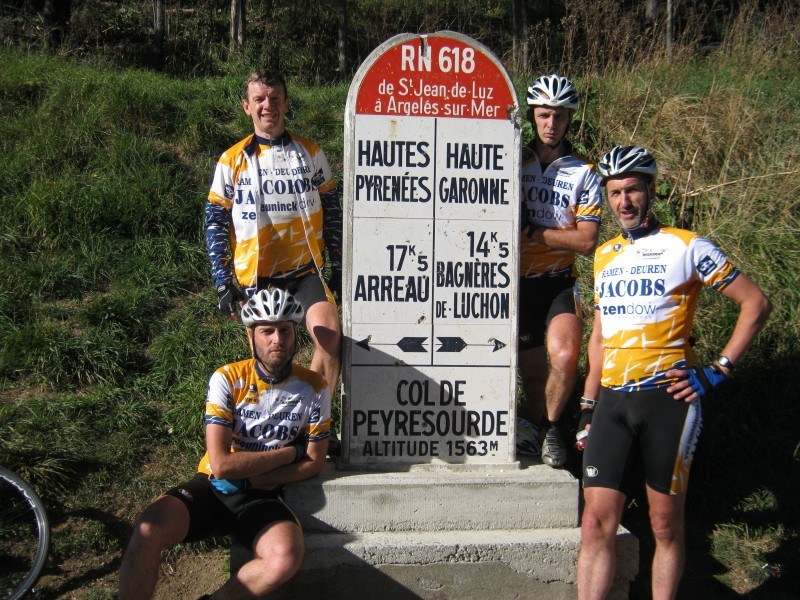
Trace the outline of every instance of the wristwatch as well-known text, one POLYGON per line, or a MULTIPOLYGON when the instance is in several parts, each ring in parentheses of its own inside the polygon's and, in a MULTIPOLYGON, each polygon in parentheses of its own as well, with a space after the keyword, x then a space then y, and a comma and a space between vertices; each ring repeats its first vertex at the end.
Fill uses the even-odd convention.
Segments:
POLYGON ((724 356, 718 356, 717 363, 721 366, 731 371, 734 369, 734 365, 731 360, 724 356))

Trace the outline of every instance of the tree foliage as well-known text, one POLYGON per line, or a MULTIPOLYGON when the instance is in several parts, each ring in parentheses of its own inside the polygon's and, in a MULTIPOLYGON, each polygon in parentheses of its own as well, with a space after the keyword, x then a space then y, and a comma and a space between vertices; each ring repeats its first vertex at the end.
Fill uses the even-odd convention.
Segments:
POLYGON ((673 36, 684 44, 690 40, 697 48, 719 41, 720 33, 737 12, 741 0, 602 0, 590 3, 576 0, 297 0, 291 3, 266 0, 17 0, 0 8, 0 30, 7 46, 44 48, 78 57, 102 57, 120 66, 153 68, 181 76, 220 75, 241 62, 249 67, 266 63, 310 84, 346 80, 378 45, 398 33, 427 33, 449 29, 477 38, 499 56, 516 75, 555 69, 575 74, 604 67, 625 57, 638 56, 667 48, 666 6, 672 6, 673 36))

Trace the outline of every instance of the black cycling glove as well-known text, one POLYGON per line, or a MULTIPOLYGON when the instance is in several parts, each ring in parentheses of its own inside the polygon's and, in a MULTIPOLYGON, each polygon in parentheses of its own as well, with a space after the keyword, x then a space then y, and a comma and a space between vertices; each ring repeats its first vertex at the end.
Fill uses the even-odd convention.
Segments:
POLYGON ((578 432, 585 430, 586 426, 591 424, 594 410, 594 408, 588 408, 580 410, 580 414, 577 429, 578 432))
POLYGON ((232 283, 226 283, 217 287, 218 301, 218 307, 221 313, 226 316, 237 313, 239 309, 239 302, 244 300, 244 296, 240 290, 232 283))
POLYGON ((586 426, 591 424, 594 408, 581 409, 576 434, 576 448, 581 451, 585 450, 586 443, 589 433, 586 429, 586 426))
POLYGON ((726 379, 725 374, 714 364, 709 366, 696 366, 687 370, 687 379, 693 391, 697 394, 698 398, 705 396, 726 379))

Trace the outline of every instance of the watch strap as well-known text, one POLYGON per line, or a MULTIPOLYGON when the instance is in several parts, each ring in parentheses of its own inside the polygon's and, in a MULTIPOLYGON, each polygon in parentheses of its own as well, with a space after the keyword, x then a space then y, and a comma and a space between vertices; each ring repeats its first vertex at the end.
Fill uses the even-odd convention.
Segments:
POLYGON ((719 365, 731 371, 734 369, 734 365, 732 361, 725 356, 722 355, 718 357, 717 362, 719 365))

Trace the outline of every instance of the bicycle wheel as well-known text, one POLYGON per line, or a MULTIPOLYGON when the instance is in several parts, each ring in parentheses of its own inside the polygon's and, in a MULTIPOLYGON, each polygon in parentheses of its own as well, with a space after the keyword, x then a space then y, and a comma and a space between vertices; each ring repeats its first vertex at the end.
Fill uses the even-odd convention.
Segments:
POLYGON ((44 566, 48 554, 50 534, 48 519, 42 501, 30 485, 13 472, 0 466, 0 597, 15 600, 23 596, 32 589, 44 566))

